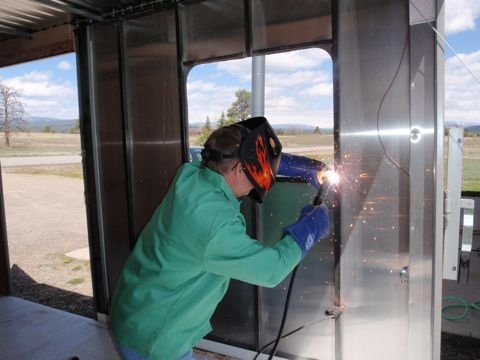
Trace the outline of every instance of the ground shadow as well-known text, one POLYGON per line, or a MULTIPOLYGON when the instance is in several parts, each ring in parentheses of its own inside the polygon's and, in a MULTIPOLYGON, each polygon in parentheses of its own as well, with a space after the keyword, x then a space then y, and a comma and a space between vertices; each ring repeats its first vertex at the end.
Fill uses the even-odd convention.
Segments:
POLYGON ((441 360, 480 360, 480 339, 475 338, 471 337, 447 333, 442 332, 441 339, 441 360))
POLYGON ((88 296, 47 285, 38 283, 26 273, 17 265, 13 264, 10 271, 11 281, 11 295, 20 298, 40 304, 79 315, 91 318, 96 320, 96 316, 94 308, 93 297, 88 296))

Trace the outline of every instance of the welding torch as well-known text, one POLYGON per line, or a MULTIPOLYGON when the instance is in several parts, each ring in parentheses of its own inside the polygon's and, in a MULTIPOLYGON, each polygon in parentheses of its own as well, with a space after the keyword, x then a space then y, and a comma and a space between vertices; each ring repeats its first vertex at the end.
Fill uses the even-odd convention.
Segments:
POLYGON ((338 181, 338 175, 323 162, 321 161, 302 156, 286 153, 282 153, 277 175, 293 178, 299 178, 315 187, 318 191, 313 201, 313 205, 316 206, 321 205, 327 197, 330 190, 338 181))
POLYGON ((328 196, 330 190, 335 187, 339 180, 338 174, 337 174, 332 170, 326 167, 326 169, 317 173, 318 183, 319 181, 320 186, 319 186, 317 194, 314 199, 313 204, 315 206, 321 205, 328 196))

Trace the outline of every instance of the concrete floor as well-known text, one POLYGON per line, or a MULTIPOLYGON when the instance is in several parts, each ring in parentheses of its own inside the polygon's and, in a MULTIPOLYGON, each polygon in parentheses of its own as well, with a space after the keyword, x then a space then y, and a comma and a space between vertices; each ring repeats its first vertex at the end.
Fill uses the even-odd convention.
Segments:
MULTIPOLYGON (((0 296, 0 359, 21 360, 120 360, 109 331, 104 323, 88 318, 21 299, 9 296, 0 296)), ((239 357, 222 355, 199 349, 194 349, 194 355, 197 360, 235 360, 247 358, 244 354, 239 357)), ((219 349, 224 353, 238 353, 239 349, 219 344, 219 349)), ((256 353, 248 352, 248 359, 253 357, 256 353)), ((259 356, 258 359, 266 359, 266 356, 259 356)), ((205 346, 211 346, 207 340, 205 346)))
POLYGON ((82 360, 114 360, 119 359, 108 330, 103 323, 87 318, 34 303, 21 299, 9 296, 0 298, 0 346, 2 359, 35 360, 67 360, 76 356, 82 360))

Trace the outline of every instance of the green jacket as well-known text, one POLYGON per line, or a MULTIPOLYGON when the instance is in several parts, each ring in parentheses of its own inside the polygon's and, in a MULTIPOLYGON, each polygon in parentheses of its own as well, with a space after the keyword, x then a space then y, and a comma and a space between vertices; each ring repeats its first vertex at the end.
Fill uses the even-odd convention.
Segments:
POLYGON ((301 259, 301 251, 289 234, 271 247, 266 247, 246 234, 245 220, 240 211, 240 203, 235 197, 223 176, 207 168, 201 168, 198 163, 187 163, 181 167, 164 199, 142 232, 124 267, 116 289, 111 308, 112 330, 118 342, 152 360, 165 360, 176 359, 191 349, 211 330, 210 319, 217 305, 224 295, 231 278, 262 286, 273 287, 283 280, 301 259))

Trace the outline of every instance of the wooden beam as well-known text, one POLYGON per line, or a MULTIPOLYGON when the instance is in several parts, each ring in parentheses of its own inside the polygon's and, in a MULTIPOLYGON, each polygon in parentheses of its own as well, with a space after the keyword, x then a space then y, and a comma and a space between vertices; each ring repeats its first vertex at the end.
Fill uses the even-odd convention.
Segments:
POLYGON ((74 43, 73 26, 69 24, 66 24, 33 33, 31 38, 18 37, 0 41, 0 67, 12 65, 62 54, 74 51, 74 43))

